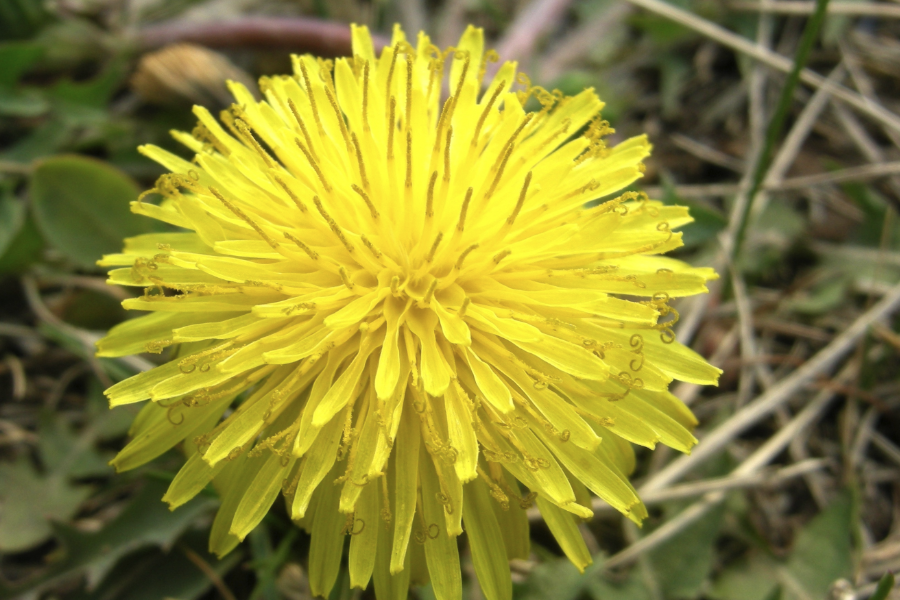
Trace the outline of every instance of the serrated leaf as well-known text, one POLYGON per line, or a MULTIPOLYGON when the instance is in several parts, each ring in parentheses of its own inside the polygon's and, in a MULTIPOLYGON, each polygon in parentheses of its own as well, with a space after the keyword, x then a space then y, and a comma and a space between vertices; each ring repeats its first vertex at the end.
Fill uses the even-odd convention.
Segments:
POLYGON ((67 520, 73 516, 81 504, 91 494, 88 487, 71 485, 65 476, 59 473, 53 473, 47 476, 40 475, 26 458, 20 458, 17 462, 0 464, 0 552, 18 552, 32 548, 49 539, 53 532, 50 520, 67 520))
POLYGON ((143 548, 152 547, 171 548, 180 535, 201 515, 207 513, 218 501, 202 494, 171 513, 161 499, 167 487, 167 482, 149 480, 131 500, 127 507, 111 522, 98 532, 86 533, 64 524, 54 524, 54 530, 62 546, 46 570, 32 579, 18 582, 13 586, 0 580, 0 599, 15 598, 27 592, 35 593, 60 580, 82 574, 86 575, 89 589, 94 589, 122 557, 143 548))
POLYGON ((236 566, 243 557, 239 550, 220 560, 206 551, 208 531, 192 531, 185 534, 171 551, 165 552, 155 549, 136 553, 120 561, 99 587, 81 600, 159 600, 163 598, 176 598, 180 600, 191 600, 200 596, 211 588, 212 582, 208 574, 201 570, 195 561, 201 560, 221 578, 236 566))
POLYGON ((152 223, 130 212, 129 203, 139 195, 139 189, 130 177, 101 161, 78 156, 59 156, 42 161, 33 173, 30 185, 30 193, 36 221, 48 242, 81 267, 92 268, 102 254, 120 251, 123 238, 151 232, 152 223))
POLYGON ((112 453, 104 454, 99 453, 94 446, 94 434, 91 423, 87 425, 87 431, 83 431, 80 435, 76 435, 64 416, 56 412, 46 412, 39 417, 39 446, 44 464, 49 471, 67 478, 81 478, 106 475, 111 473, 112 469, 107 463, 112 457, 112 453))

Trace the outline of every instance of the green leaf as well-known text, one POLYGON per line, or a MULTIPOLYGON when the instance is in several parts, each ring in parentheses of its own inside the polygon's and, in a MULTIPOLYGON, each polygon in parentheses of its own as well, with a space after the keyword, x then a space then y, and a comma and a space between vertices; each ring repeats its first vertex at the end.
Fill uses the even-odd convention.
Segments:
POLYGON ((712 511, 648 553, 648 559, 653 568, 654 575, 666 597, 681 598, 692 598, 698 595, 711 572, 715 555, 715 543, 719 533, 725 511, 725 504, 719 504, 712 511))
POLYGON ((887 572, 881 579, 878 584, 875 593, 868 600, 887 600, 888 596, 895 585, 895 578, 892 572, 887 572))
POLYGON ((159 600, 163 598, 176 598, 180 600, 189 600, 199 597, 210 589, 212 585, 210 578, 196 563, 199 559, 221 578, 238 565, 243 556, 240 551, 232 552, 221 561, 206 551, 208 530, 187 532, 170 551, 165 552, 155 549, 136 553, 122 560, 97 589, 77 600, 159 600))
POLYGON ((27 135, 0 154, 1 159, 26 166, 33 161, 55 153, 63 147, 69 144, 75 139, 77 132, 75 126, 59 118, 55 117, 46 120, 45 122, 31 130, 27 135))
POLYGON ((521 591, 517 590, 513 597, 520 600, 543 600, 549 598, 556 600, 575 600, 583 593, 594 571, 593 567, 586 570, 585 574, 581 574, 575 566, 567 559, 558 559, 544 562, 533 569, 521 591))
MULTIPOLYGON (((5 253, 0 252, 0 273, 13 273, 23 271, 39 258, 44 245, 44 241, 31 216, 26 216, 23 224, 19 227, 17 232, 7 246, 5 253)), ((6 224, 0 224, 0 229, 6 224)))
POLYGON ((25 204, 14 199, 11 194, 4 193, 6 190, 0 190, 0 257, 3 256, 21 230, 25 220, 26 215, 25 204))
POLYGON ((25 42, 12 42, 0 44, 0 64, 4 65, 0 72, 0 87, 11 87, 17 85, 22 75, 43 56, 44 48, 36 44, 25 42))
POLYGON ((835 500, 821 513, 814 518, 796 537, 791 554, 782 572, 784 582, 785 599, 820 598, 827 597, 831 584, 838 579, 851 577, 853 573, 853 562, 851 536, 854 525, 851 499, 848 493, 844 493, 835 500))
POLYGON ((15 90, 8 88, 0 87, 0 115, 12 117, 29 118, 40 116, 49 110, 50 105, 42 95, 35 90, 28 89, 22 90, 15 90))
POLYGON ((707 592, 708 596, 714 600, 767 600, 778 587, 778 574, 776 562, 765 554, 759 553, 738 561, 722 571, 707 592))
POLYGON ((73 479, 109 475, 113 470, 107 463, 112 457, 112 453, 99 453, 94 446, 95 437, 92 424, 88 424, 82 434, 77 436, 64 416, 56 412, 46 411, 39 418, 38 442, 43 462, 48 471, 73 479))
POLYGON ((694 248, 716 237, 727 226, 728 220, 720 213, 692 200, 679 197, 676 193, 674 185, 670 178, 663 177, 663 194, 661 199, 665 204, 687 206, 694 221, 679 229, 683 234, 682 240, 685 248, 694 248))
POLYGON ((113 95, 122 83, 126 72, 124 60, 116 59, 107 66, 101 74, 90 80, 83 82, 62 81, 56 84, 50 91, 51 97, 65 104, 85 107, 100 110, 105 110, 113 95))
POLYGON ((100 161, 77 156, 60 156, 45 160, 36 167, 31 180, 30 192, 37 223, 49 242, 79 266, 91 269, 102 254, 120 251, 123 238, 152 231, 152 223, 130 212, 128 203, 138 196, 139 190, 134 181, 123 173, 100 161))
POLYGON ((53 532, 50 520, 67 520, 75 514, 81 504, 91 494, 87 486, 72 486, 62 473, 51 473, 48 477, 38 474, 28 459, 23 457, 13 463, 0 463, 0 543, 0 552, 18 552, 32 548, 50 538, 53 532))
POLYGON ((838 307, 844 300, 849 283, 848 278, 839 273, 833 278, 823 281, 811 288, 803 291, 801 296, 790 299, 787 304, 788 308, 797 312, 814 315, 820 315, 838 307))
POLYGON ((218 501, 206 495, 201 495, 171 513, 161 499, 167 487, 167 482, 151 480, 147 481, 122 512, 99 532, 86 533, 64 524, 54 524, 54 530, 61 544, 61 548, 45 571, 33 578, 11 585, 0 580, 0 599, 15 598, 27 592, 35 593, 58 581, 82 574, 86 575, 89 588, 96 587, 120 559, 133 552, 148 547, 171 548, 180 535, 202 515, 206 514, 218 501))

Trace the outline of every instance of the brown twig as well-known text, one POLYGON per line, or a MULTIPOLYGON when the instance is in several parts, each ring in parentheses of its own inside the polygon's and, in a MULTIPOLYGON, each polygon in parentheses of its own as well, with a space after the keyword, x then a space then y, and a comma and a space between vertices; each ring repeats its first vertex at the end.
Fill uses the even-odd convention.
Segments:
MULTIPOLYGON (((190 42, 212 48, 278 49, 312 53, 323 56, 346 56, 351 54, 351 34, 349 26, 341 23, 298 17, 245 17, 240 19, 212 22, 202 22, 170 21, 142 28, 137 35, 138 46, 144 51, 179 42, 190 42)), ((389 42, 380 35, 372 35, 377 52, 389 42)))

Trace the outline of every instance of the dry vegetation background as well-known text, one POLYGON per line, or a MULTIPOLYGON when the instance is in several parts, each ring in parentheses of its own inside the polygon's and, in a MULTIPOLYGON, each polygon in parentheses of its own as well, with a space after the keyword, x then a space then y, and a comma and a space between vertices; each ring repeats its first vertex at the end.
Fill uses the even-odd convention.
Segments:
MULTIPOLYGON (((175 451, 134 472, 114 476, 106 462, 126 439, 132 408, 106 409, 102 388, 148 366, 152 357, 112 360, 93 358, 93 341, 126 316, 118 304, 126 292, 106 285, 94 262, 101 253, 117 251, 122 237, 148 231, 153 225, 129 214, 126 204, 161 173, 134 149, 147 141, 175 149, 168 129, 192 129, 191 102, 219 109, 230 102, 220 81, 288 71, 290 52, 347 53, 347 21, 363 22, 384 35, 396 20, 412 32, 424 27, 442 45, 451 45, 469 22, 481 26, 503 59, 516 59, 536 83, 572 94, 593 85, 608 104, 604 114, 617 129, 616 139, 647 131, 656 147, 642 185, 654 197, 691 206, 696 222, 687 227, 681 257, 698 265, 714 265, 722 276, 709 295, 681 303, 678 336, 725 370, 718 389, 681 385, 674 390, 698 414, 700 446, 687 458, 666 450, 640 451, 635 479, 652 513, 641 531, 598 503, 595 518, 581 527, 596 563, 581 575, 564 558, 540 520, 534 519, 532 560, 513 564, 516 599, 592 600, 797 600, 885 598, 891 580, 876 595, 876 584, 888 571, 900 569, 900 334, 900 220, 900 3, 832 0, 796 86, 785 85, 816 6, 813 2, 780 0, 233 0, 0 0, 0 598, 145 599, 308 599, 303 572, 308 542, 278 507, 235 553, 218 562, 204 548, 216 496, 209 492, 171 514, 159 499, 182 460, 175 451)), ((351 592, 343 574, 332 598, 372 598, 372 592, 351 592)), ((464 551, 467 598, 482 598, 464 551)), ((411 591, 422 600, 434 597, 427 586, 411 591)))

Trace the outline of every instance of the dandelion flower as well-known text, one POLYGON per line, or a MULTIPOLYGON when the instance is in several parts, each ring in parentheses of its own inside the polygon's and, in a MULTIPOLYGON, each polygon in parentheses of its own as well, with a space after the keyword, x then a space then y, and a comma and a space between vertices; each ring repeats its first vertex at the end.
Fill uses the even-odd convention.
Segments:
POLYGON ((217 120, 201 106, 193 109, 200 123, 192 132, 173 134, 196 155, 191 163, 152 145, 140 150, 169 170, 151 191, 164 197, 159 206, 137 199, 132 210, 180 229, 126 239, 123 253, 103 257, 112 284, 146 287, 144 295, 122 305, 151 314, 118 325, 98 344, 101 357, 170 350, 170 362, 112 386, 106 393, 113 407, 150 399, 136 418, 129 443, 112 463, 120 470, 136 468, 181 443, 188 457, 164 498, 174 509, 212 482, 223 499, 211 531, 210 549, 221 556, 236 547, 282 495, 291 519, 312 534, 308 573, 313 594, 327 596, 335 582, 348 538, 350 584, 364 589, 372 579, 379 600, 405 599, 410 583, 431 581, 437 599, 462 596, 457 536, 466 532, 478 580, 488 600, 511 598, 509 559, 529 556, 528 508, 535 504, 563 551, 580 570, 592 561, 576 523, 591 516, 591 491, 638 524, 647 514, 627 476, 635 464, 631 444, 690 450, 695 419, 667 389, 672 379, 712 385, 720 372, 673 338, 671 299, 701 293, 715 273, 660 255, 682 244, 677 228, 691 221, 686 210, 622 190, 641 177, 651 146, 643 135, 609 147, 604 138, 613 131, 599 114, 603 104, 591 88, 571 97, 530 85, 509 61, 485 82, 486 65, 497 54, 484 51, 482 30, 468 27, 457 48, 441 51, 422 33, 413 47, 399 28, 378 58, 366 27, 352 27, 353 57, 334 61, 294 55, 294 75, 261 79, 262 102, 240 84, 229 84, 237 102, 217 120))

